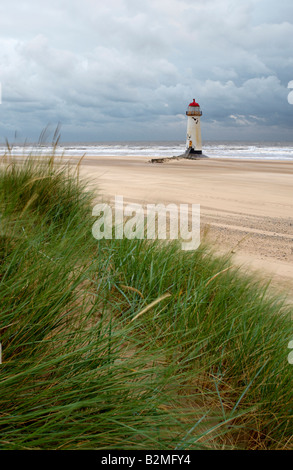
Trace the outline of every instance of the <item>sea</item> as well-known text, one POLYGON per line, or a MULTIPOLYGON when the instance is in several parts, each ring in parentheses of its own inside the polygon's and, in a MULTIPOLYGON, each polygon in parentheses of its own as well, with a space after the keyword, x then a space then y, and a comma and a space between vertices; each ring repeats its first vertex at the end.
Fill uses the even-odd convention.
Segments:
MULTIPOLYGON (((168 157, 181 155, 185 150, 185 142, 174 141, 136 142, 82 142, 78 143, 74 142, 61 143, 54 148, 55 155, 72 156, 124 156, 149 157, 153 158, 158 157, 168 157)), ((293 161, 293 142, 213 142, 203 142, 203 154, 210 158, 229 159, 268 160, 293 161)), ((24 155, 37 154, 48 155, 52 153, 52 144, 41 143, 41 145, 37 144, 17 144, 11 145, 9 151, 5 144, 0 145, 0 156, 9 153, 13 155, 24 155)))

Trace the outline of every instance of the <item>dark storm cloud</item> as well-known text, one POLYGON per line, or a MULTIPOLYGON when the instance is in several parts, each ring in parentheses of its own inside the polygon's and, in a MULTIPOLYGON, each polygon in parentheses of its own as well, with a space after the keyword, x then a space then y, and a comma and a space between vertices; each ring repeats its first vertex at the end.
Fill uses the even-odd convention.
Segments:
POLYGON ((24 0, 21 4, 13 0, 8 5, 0 7, 0 24, 2 35, 0 42, 0 80, 2 84, 2 104, 0 108, 1 138, 18 129, 25 137, 35 137, 48 122, 62 122, 63 140, 152 139, 185 139, 185 106, 195 97, 203 109, 203 134, 206 139, 219 138, 290 138, 293 121, 293 107, 288 102, 288 82, 293 79, 293 57, 291 46, 293 37, 292 10, 291 2, 284 0, 280 6, 269 0, 208 0, 195 2, 186 0, 150 0, 144 4, 133 0, 108 0, 104 2, 95 0, 38 2, 33 0, 24 0))

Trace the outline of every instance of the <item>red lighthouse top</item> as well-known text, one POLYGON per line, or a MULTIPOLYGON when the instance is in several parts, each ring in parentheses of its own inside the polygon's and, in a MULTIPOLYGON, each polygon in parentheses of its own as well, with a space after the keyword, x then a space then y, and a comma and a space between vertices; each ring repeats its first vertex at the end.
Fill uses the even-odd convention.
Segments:
POLYGON ((193 99, 193 102, 188 105, 194 107, 199 107, 199 104, 195 102, 195 99, 193 99))
POLYGON ((193 102, 189 104, 187 109, 186 114, 188 116, 201 116, 202 114, 199 104, 196 101, 195 103, 195 99, 193 99, 193 102))

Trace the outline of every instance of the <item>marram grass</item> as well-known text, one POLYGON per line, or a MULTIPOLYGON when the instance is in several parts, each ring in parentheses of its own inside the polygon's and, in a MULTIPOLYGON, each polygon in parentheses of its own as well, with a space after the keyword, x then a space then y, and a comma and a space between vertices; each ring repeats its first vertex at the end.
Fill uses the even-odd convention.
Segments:
POLYGON ((94 221, 91 213, 94 196, 77 177, 76 169, 45 159, 28 158, 20 164, 10 160, 2 165, 0 176, 0 290, 2 363, 0 367, 0 449, 178 449, 292 449, 292 378, 293 370, 287 359, 287 345, 292 336, 292 311, 253 276, 244 275, 225 257, 216 257, 204 243, 195 252, 183 252, 177 243, 140 240, 95 240, 90 232, 94 221))

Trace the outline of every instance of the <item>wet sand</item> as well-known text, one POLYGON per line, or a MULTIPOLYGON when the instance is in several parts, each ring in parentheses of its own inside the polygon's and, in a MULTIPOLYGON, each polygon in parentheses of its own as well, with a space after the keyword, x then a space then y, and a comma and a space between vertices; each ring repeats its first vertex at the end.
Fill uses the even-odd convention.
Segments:
POLYGON ((234 261, 241 266, 260 271, 261 275, 272 280, 272 284, 280 288, 293 289, 293 162, 234 160, 230 159, 170 160, 164 163, 150 164, 151 157, 84 157, 80 167, 80 174, 90 178, 94 187, 98 190, 103 199, 113 201, 115 195, 123 196, 125 202, 154 203, 192 203, 201 205, 201 227, 207 229, 209 239, 219 252, 233 252, 234 261))

